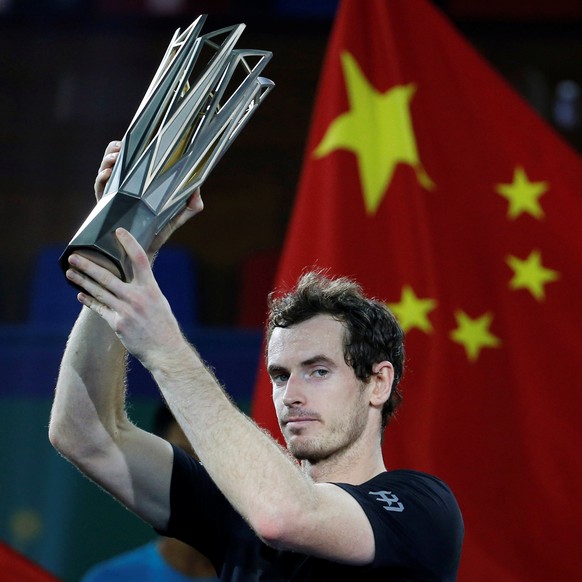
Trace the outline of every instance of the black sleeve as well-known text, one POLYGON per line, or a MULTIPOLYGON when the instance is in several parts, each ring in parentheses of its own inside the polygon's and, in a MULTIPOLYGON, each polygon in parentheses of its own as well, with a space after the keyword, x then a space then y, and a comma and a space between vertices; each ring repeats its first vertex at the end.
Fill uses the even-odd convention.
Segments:
POLYGON ((234 510, 216 486, 201 463, 197 461, 181 449, 172 444, 174 453, 170 492, 170 517, 166 530, 157 530, 160 535, 176 538, 194 547, 210 559, 216 566, 222 559, 225 546, 225 535, 234 510))
POLYGON ((358 501, 369 519, 374 533, 376 549, 373 567, 389 567, 417 572, 420 576, 435 580, 454 580, 459 565, 464 529, 461 513, 451 490, 439 479, 426 474, 412 471, 393 471, 381 475, 362 485, 357 486, 338 484, 358 501))

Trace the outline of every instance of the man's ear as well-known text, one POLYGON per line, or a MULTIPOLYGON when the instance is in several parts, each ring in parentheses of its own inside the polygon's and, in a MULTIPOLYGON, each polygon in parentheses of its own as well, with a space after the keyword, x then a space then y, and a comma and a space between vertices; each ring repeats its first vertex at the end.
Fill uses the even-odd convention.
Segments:
POLYGON ((391 393, 394 376, 394 369, 392 364, 388 361, 383 361, 373 366, 373 372, 370 381, 372 384, 372 390, 370 394, 370 402, 373 406, 382 407, 389 398, 391 393))

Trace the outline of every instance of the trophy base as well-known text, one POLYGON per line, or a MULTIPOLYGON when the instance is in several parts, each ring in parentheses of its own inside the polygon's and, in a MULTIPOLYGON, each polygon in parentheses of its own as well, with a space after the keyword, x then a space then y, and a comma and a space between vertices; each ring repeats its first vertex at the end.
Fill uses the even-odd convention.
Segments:
MULTIPOLYGON (((71 254, 76 253, 85 257, 108 270, 123 281, 130 281, 133 275, 131 263, 115 234, 117 228, 122 227, 131 232, 143 248, 147 250, 151 244, 156 232, 158 224, 158 219, 144 200, 118 191, 114 196, 110 196, 100 201, 79 231, 71 241, 59 259, 60 265, 64 273, 70 266, 67 260, 71 254)), ((81 288, 69 281, 75 288, 81 288)))
MULTIPOLYGON (((69 264, 68 260, 71 254, 76 254, 81 256, 104 268, 123 281, 127 280, 125 277, 120 265, 117 261, 100 251, 96 249, 88 247, 79 247, 73 248, 69 245, 66 250, 59 259, 59 263, 64 273, 73 266, 69 264)), ((88 294, 87 290, 67 279, 67 282, 78 290, 88 294)))
POLYGON ((80 248, 72 250, 60 259, 62 263, 63 270, 69 269, 68 262, 68 257, 74 253, 86 258, 111 272, 114 275, 118 278, 125 280, 122 271, 116 263, 106 255, 92 248, 84 248, 80 247, 80 248))

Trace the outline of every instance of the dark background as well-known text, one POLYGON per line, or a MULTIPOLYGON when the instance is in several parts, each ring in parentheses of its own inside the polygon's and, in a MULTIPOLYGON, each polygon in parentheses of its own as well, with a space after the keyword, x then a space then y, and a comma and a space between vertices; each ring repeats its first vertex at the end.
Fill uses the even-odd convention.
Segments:
MULTIPOLYGON (((25 322, 29 315, 35 259, 43 245, 66 245, 93 205, 92 185, 105 145, 112 139, 122 137, 158 65, 175 28, 185 28, 199 13, 209 13, 205 31, 243 21, 248 25, 238 46, 270 50, 275 54, 265 73, 276 82, 276 87, 204 185, 206 208, 202 216, 182 229, 171 242, 185 246, 194 255, 199 271, 197 298, 201 324, 233 326, 241 321, 239 291, 243 268, 253 255, 269 256, 266 280, 281 248, 299 174, 319 72, 336 5, 335 1, 236 0, 203 1, 105 0, 5 0, 0 2, 0 207, 2 226, 0 273, 0 322, 25 322)), ((558 90, 564 80, 574 81, 578 90, 582 80, 582 2, 578 0, 504 0, 452 0, 436 2, 468 39, 550 122, 556 124, 554 113, 558 90)), ((580 119, 574 116, 569 126, 557 126, 574 147, 581 148, 580 119)), ((579 117, 579 95, 572 110, 579 117)))
MULTIPOLYGON (((93 183, 106 143, 123 136, 175 30, 189 25, 200 13, 209 13, 205 31, 245 21, 247 28, 238 46, 272 51, 274 55, 265 72, 277 85, 204 185, 205 212, 179 231, 171 241, 191 254, 199 272, 190 290, 199 318, 185 330, 241 408, 248 412, 261 345, 261 311, 250 313, 248 299, 263 301, 282 245, 299 176, 320 69, 336 5, 335 0, 160 0, 0 0, 0 370, 0 538, 66 582, 74 582, 93 564, 152 538, 153 532, 58 456, 47 441, 47 427, 54 385, 70 322, 57 313, 55 293, 70 293, 54 259, 43 276, 36 278, 38 256, 48 247, 64 248, 93 206, 93 183), (261 259, 249 282, 248 267, 261 259)), ((582 84, 582 0, 450 0, 437 3, 469 41, 577 151, 582 151, 580 88, 582 84)), ((134 364, 130 373, 130 418, 142 427, 149 428, 158 397, 149 375, 134 364)), ((79 310, 72 294, 63 303, 79 310)))

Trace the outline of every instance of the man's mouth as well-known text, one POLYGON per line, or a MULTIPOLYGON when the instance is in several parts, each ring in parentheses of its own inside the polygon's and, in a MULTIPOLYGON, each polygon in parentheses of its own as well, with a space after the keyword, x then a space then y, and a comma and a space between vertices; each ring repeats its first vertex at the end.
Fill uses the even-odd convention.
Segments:
POLYGON ((288 416, 282 419, 282 426, 299 426, 310 423, 315 422, 319 420, 316 416, 303 416, 288 416))

